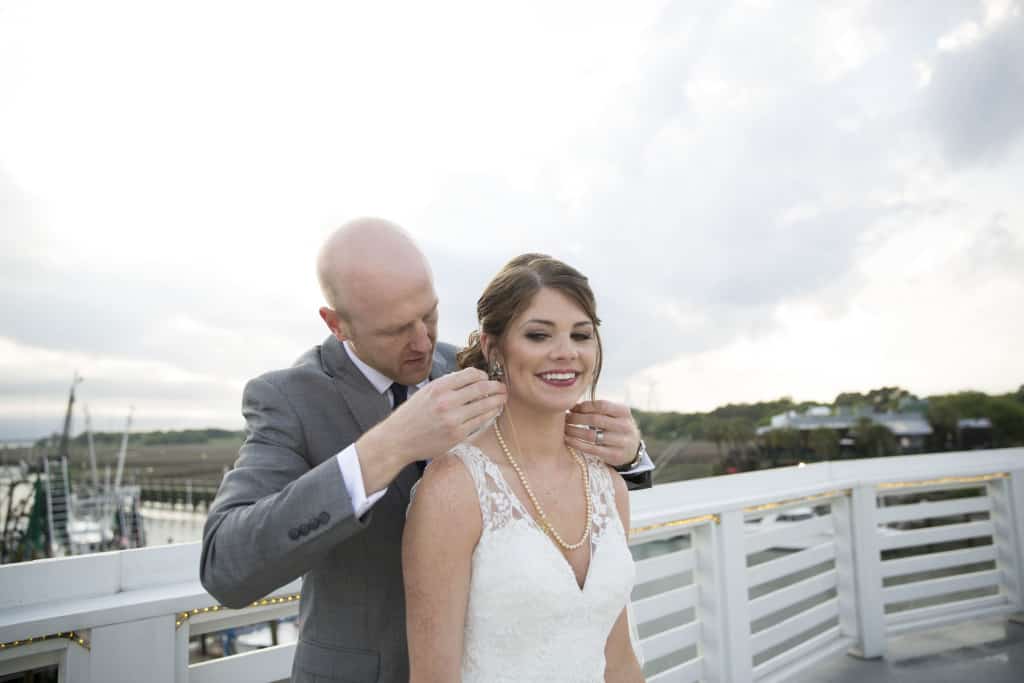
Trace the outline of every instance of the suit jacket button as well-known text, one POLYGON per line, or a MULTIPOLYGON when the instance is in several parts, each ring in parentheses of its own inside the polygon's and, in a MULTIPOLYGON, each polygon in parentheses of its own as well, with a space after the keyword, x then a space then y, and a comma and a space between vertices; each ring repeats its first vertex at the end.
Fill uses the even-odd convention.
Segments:
POLYGON ((319 514, 318 519, 321 524, 327 524, 330 519, 329 512, 323 511, 319 514))
POLYGON ((299 526, 299 534, 304 536, 308 534, 310 530, 310 528, 308 524, 304 523, 299 526))
POLYGON ((319 527, 320 526, 320 522, 318 518, 314 517, 309 521, 309 525, 311 529, 315 529, 319 527))
POLYGON ((297 540, 300 535, 300 531, 296 528, 291 528, 288 533, 289 537, 293 540, 297 540))

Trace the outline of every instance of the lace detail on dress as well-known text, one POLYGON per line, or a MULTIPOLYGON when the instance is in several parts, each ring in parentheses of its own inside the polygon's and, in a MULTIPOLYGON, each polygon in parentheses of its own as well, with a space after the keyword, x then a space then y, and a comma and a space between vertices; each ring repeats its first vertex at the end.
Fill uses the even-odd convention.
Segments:
MULTIPOLYGON (((502 474, 499 466, 478 448, 468 443, 460 443, 450 451, 459 458, 470 472, 476 488, 480 504, 484 531, 492 532, 519 520, 525 521, 542 533, 541 527, 525 508, 524 504, 512 490, 502 474)), ((582 454, 588 468, 593 509, 592 516, 591 549, 595 549, 610 528, 623 531, 615 501, 615 493, 610 473, 602 461, 594 456, 582 454)))
POLYGON ((469 601, 467 608, 461 677, 464 683, 514 681, 556 681, 597 683, 604 680, 604 647, 611 628, 630 597, 635 571, 615 502, 611 474, 600 460, 586 455, 593 505, 590 563, 581 589, 570 564, 525 508, 502 475, 500 468, 475 446, 464 442, 451 450, 470 471, 479 498, 483 523, 480 539, 473 554, 469 601))
POLYGON ((533 521, 531 516, 524 509, 505 481, 497 465, 472 444, 460 443, 450 451, 464 463, 471 474, 477 491, 480 504, 484 531, 492 531, 507 526, 517 520, 533 521))

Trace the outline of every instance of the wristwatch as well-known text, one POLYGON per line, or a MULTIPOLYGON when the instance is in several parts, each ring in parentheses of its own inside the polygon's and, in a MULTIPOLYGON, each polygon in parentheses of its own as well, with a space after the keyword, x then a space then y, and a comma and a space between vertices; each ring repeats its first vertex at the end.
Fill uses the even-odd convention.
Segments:
POLYGON ((615 467, 616 471, 623 473, 627 473, 639 465, 643 458, 648 455, 645 443, 641 438, 634 458, 631 462, 624 465, 615 467))

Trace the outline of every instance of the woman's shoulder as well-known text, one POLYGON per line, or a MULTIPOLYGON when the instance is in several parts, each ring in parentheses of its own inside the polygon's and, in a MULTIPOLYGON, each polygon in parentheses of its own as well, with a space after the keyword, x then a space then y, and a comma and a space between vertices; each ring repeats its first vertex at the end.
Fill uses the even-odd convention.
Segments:
POLYGON ((459 444, 444 454, 431 460, 425 469, 420 483, 430 488, 447 488, 464 484, 473 485, 468 470, 468 460, 472 460, 474 456, 472 452, 462 447, 466 444, 459 444))
POLYGON ((415 485, 409 511, 409 518, 416 517, 433 521, 441 521, 455 517, 463 519, 470 519, 474 516, 479 516, 479 505, 472 475, 453 451, 430 460, 421 478, 415 485))
POLYGON ((616 479, 621 480, 621 475, 611 466, 606 463, 597 456, 580 451, 577 451, 588 466, 591 476, 596 476, 609 485, 614 485, 616 479))
POLYGON ((620 501, 628 500, 628 488, 621 474, 598 457, 590 454, 583 453, 581 454, 588 466, 589 471, 599 490, 605 491, 613 497, 618 505, 620 501))

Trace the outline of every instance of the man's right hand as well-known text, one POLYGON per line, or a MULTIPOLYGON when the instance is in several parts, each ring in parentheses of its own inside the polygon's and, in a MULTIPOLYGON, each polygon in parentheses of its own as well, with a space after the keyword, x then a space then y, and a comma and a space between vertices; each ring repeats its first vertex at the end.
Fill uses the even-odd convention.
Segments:
POLYGON ((387 487, 404 467, 412 462, 438 457, 463 440, 488 421, 498 415, 506 400, 506 389, 504 383, 488 380, 483 370, 468 368, 432 381, 415 393, 386 419, 367 432, 355 443, 366 491, 368 495, 387 487))

